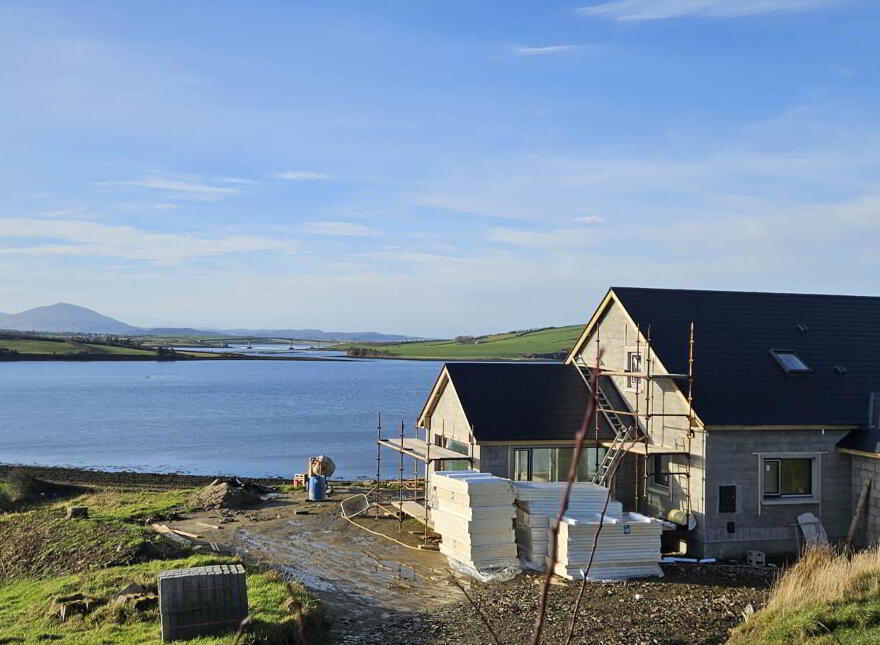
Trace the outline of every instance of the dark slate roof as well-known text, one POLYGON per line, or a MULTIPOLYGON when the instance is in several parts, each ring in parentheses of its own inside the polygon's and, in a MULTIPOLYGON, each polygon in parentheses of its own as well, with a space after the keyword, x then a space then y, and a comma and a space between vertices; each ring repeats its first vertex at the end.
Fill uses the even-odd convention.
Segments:
MULTIPOLYGON (((707 425, 866 425, 870 391, 880 391, 880 298, 872 297, 627 288, 611 288, 644 334, 650 326, 653 348, 667 369, 674 373, 687 373, 689 322, 695 322, 694 410, 707 425), (785 373, 771 355, 770 349, 795 351, 813 371, 805 373, 785 373), (848 372, 841 376, 834 366, 843 365, 848 372), (797 325, 807 325, 808 331, 800 331, 797 325)), ((865 432, 852 434, 847 440, 861 439, 865 432)), ((686 392, 686 382, 679 386, 686 392)))
MULTIPOLYGON (((517 441, 572 440, 581 426, 589 399, 588 391, 575 367, 558 363, 513 363, 462 362, 445 364, 468 421, 472 424, 476 441, 517 441)), ((600 426, 600 438, 611 437, 604 421, 600 426)), ((591 429, 590 437, 595 437, 591 429)))

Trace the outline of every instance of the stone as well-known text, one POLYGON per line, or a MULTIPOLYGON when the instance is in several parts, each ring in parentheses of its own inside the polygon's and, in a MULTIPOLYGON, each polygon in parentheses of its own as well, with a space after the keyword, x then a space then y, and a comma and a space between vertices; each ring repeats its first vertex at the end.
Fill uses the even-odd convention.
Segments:
POLYGON ((67 508, 66 519, 84 518, 88 518, 88 507, 84 506, 69 506, 67 508))

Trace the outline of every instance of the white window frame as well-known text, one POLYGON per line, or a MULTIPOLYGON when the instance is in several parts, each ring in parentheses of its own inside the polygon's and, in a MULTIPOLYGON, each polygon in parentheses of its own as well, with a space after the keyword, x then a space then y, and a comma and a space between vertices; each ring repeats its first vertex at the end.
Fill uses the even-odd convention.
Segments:
MULTIPOLYGON (((644 357, 641 348, 637 348, 633 346, 625 348, 625 372, 641 373, 644 357), (637 357, 637 364, 633 368, 633 357, 637 357)), ((640 377, 632 377, 626 376, 626 390, 632 392, 638 393, 640 389, 639 385, 640 377)))
POLYGON ((754 453, 757 457, 758 479, 757 493, 759 508, 763 506, 806 504, 816 505, 821 503, 821 490, 822 452, 775 452, 771 453, 754 453), (813 463, 811 465, 812 491, 810 495, 773 497, 764 498, 764 461, 776 459, 811 459, 813 463))

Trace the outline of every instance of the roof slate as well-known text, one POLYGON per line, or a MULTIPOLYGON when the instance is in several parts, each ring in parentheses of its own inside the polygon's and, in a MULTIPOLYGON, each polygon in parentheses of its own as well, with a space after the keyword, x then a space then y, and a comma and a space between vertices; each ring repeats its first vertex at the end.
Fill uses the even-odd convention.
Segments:
MULTIPOLYGON (((589 399, 588 391, 575 367, 558 363, 514 363, 460 362, 445 365, 477 442, 490 441, 518 441, 573 440, 581 426, 589 399)), ((600 438, 611 437, 610 431, 603 420, 600 429, 600 438)))
MULTIPOLYGON (((875 297, 655 289, 612 287, 614 293, 645 335, 650 327, 652 348, 669 372, 687 373, 689 325, 695 323, 694 410, 706 425, 764 425, 785 426, 808 425, 866 425, 870 392, 880 392, 880 298, 875 297), (769 353, 773 350, 793 350, 812 370, 804 373, 786 373, 769 353), (846 366, 845 376, 835 369, 836 364, 846 366), (809 331, 800 331, 798 325, 806 325, 809 331)), ((859 442, 867 433, 859 432, 845 439, 859 442)))

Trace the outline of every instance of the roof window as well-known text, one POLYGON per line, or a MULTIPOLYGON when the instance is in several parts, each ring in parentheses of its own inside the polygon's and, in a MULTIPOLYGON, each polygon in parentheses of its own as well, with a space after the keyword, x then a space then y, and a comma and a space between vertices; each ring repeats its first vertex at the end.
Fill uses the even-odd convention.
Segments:
POLYGON ((808 372, 812 370, 809 367, 797 354, 790 350, 771 350, 770 353, 783 369, 786 373, 799 372, 808 372))
POLYGON ((834 366, 834 368, 837 373, 841 375, 846 375, 848 372, 847 368, 843 365, 842 364, 838 364, 834 366))
POLYGON ((805 333, 809 331, 810 331, 810 329, 808 325, 804 323, 798 323, 797 328, 800 332, 805 333))

